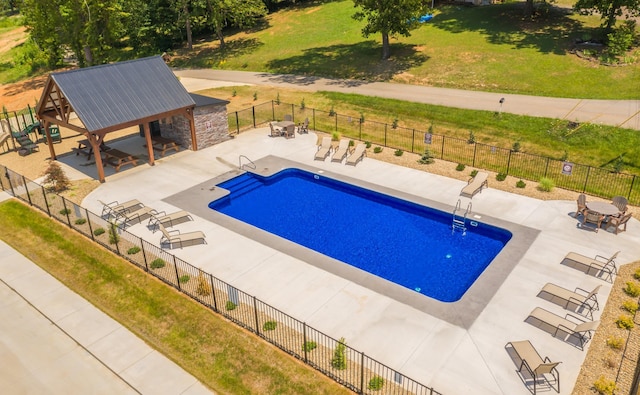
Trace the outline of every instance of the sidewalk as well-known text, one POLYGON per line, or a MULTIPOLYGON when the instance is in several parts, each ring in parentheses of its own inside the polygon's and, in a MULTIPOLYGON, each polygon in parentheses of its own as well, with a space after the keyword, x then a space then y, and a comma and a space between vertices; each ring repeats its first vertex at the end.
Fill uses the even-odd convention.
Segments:
MULTIPOLYGON (((196 379, 163 355, 153 349, 121 325, 70 290, 50 275, 2 241, 0 241, 0 331, 0 355, 4 366, 0 373, 0 393, 36 393, 59 394, 77 393, 90 394, 208 394, 212 393, 196 379)), ((8 199, 7 193, 0 191, 0 201, 8 199)))
POLYGON ((470 91, 393 83, 373 82, 354 80, 334 80, 310 76, 283 75, 255 72, 197 69, 173 70, 190 92, 220 86, 227 86, 231 83, 258 85, 279 86, 284 88, 311 91, 330 91, 380 97, 459 108, 502 112, 539 117, 559 118, 574 121, 610 125, 640 130, 640 100, 599 100, 541 97, 501 93, 470 91), (500 98, 504 98, 504 103, 500 105, 500 98), (222 85, 211 84, 213 80, 222 85))

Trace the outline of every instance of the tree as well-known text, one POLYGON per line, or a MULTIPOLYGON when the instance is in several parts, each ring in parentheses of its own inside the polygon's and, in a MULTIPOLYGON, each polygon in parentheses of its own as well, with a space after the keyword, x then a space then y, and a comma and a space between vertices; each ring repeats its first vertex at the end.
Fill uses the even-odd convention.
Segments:
POLYGON ((366 20, 366 25, 362 28, 362 33, 365 38, 374 33, 382 33, 382 38, 383 52, 382 59, 388 59, 390 56, 389 37, 398 34, 406 37, 410 36, 410 31, 420 26, 419 17, 427 13, 429 9, 428 2, 421 0, 354 0, 354 6, 360 8, 352 17, 358 21, 366 20))
POLYGON ((262 0, 207 0, 207 8, 209 12, 209 20, 220 43, 220 48, 224 48, 225 44, 224 41, 223 28, 229 25, 241 28, 250 27, 256 23, 257 18, 267 15, 267 8, 262 0))
POLYGON ((624 15, 627 17, 636 17, 640 15, 640 0, 577 0, 574 8, 584 14, 591 15, 596 13, 600 14, 602 22, 601 26, 604 28, 607 33, 611 32, 616 22, 617 18, 624 15))

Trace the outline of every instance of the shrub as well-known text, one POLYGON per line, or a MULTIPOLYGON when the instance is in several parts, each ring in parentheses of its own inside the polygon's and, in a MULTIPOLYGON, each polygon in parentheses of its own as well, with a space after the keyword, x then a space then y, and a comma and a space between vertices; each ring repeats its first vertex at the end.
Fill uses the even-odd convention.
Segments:
POLYGON ((613 395, 614 391, 617 389, 616 385, 614 381, 605 379, 603 375, 601 375, 598 380, 594 381, 593 387, 599 395, 613 395))
POLYGON ((334 106, 332 105, 329 111, 329 114, 327 115, 331 116, 335 116, 336 114, 335 109, 334 111, 334 106))
POLYGON ((335 348, 333 357, 331 361, 331 364, 335 369, 342 370, 346 369, 347 364, 346 357, 346 342, 344 338, 340 338, 335 348))
POLYGON ((225 307, 225 308, 227 311, 231 311, 237 308, 237 305, 233 302, 229 300, 229 301, 226 302, 225 307))
POLYGON ((137 253, 140 252, 141 249, 137 246, 133 246, 135 247, 132 247, 127 250, 127 254, 132 255, 137 253))
POLYGON ((399 120, 396 118, 395 118, 392 123, 391 127, 393 128, 391 129, 397 129, 399 120))
POLYGON ((475 169, 471 171, 470 176, 471 177, 473 178, 474 177, 478 174, 478 170, 476 169, 475 169))
POLYGON ((303 346, 303 350, 307 352, 311 351, 317 348, 317 343, 313 341, 306 341, 303 346))
POLYGON ((551 192, 555 186, 555 184, 553 180, 549 178, 545 177, 544 177, 540 179, 538 189, 544 192, 551 192))
POLYGON ((363 112, 360 112, 360 123, 364 123, 365 121, 365 117, 363 112))
POLYGON ((434 163, 435 159, 433 154, 429 148, 426 148, 424 153, 420 159, 418 161, 419 163, 424 164, 429 164, 434 163))
POLYGON ((476 142, 474 133, 471 131, 469 131, 469 137, 467 141, 468 144, 475 144, 476 142))
POLYGON ((383 148, 379 146, 378 146, 374 148, 373 152, 376 153, 381 153, 383 150, 383 148))
POLYGON ((236 97, 237 95, 237 90, 235 89, 233 89, 232 93, 232 97, 236 97))
POLYGON ((464 164, 460 163, 458 164, 457 165, 455 169, 457 170, 455 171, 462 171, 467 167, 464 164))
POLYGON ((60 166, 57 161, 50 160, 47 168, 44 172, 45 179, 43 183, 45 184, 50 191, 61 192, 67 190, 71 185, 70 181, 60 166))
POLYGON ((634 278, 640 280, 640 269, 637 269, 634 273, 634 278))
POLYGON ((381 377, 376 375, 372 378, 369 381, 368 385, 368 389, 375 391, 379 391, 383 387, 384 383, 384 379, 381 377))
POLYGON ((332 141, 336 141, 340 140, 341 135, 340 134, 339 132, 333 132, 332 135, 332 141))
POLYGON ((116 224, 115 223, 111 223, 109 229, 109 243, 112 244, 116 244, 120 241, 120 237, 118 233, 118 228, 116 224))
POLYGON ((280 105, 280 96, 278 91, 275 101, 276 106, 277 105, 280 105))
POLYGON ((499 181, 504 181, 506 179, 507 175, 506 173, 498 173, 496 176, 496 180, 499 181))
POLYGON ((97 236, 104 234, 106 232, 104 228, 98 227, 100 228, 96 228, 93 232, 94 235, 97 236))
POLYGON ((515 141, 512 147, 512 151, 515 152, 519 152, 521 149, 521 145, 519 141, 515 141))
POLYGON ((627 282, 624 291, 626 294, 632 297, 636 297, 640 296, 640 287, 636 284, 632 282, 627 282))
POLYGON ((399 149, 397 149, 394 153, 395 156, 399 157, 403 155, 403 150, 399 149))
POLYGON ((190 276, 185 274, 185 275, 180 276, 179 279, 179 283, 186 283, 190 280, 190 276))
POLYGON ((277 322, 273 321, 268 321, 263 324, 263 329, 264 331, 268 331, 275 330, 277 326, 277 322))
POLYGON ((75 224, 78 225, 82 225, 86 223, 86 219, 84 218, 79 218, 75 220, 75 224))
POLYGON ((625 300, 627 301, 623 302, 622 308, 626 310, 630 313, 633 314, 637 311, 639 307, 638 303, 632 300, 625 300))
POLYGON ((371 146, 372 145, 371 142, 367 141, 366 140, 365 145, 368 150, 371 146))
POLYGON ((635 38, 635 21, 631 20, 627 20, 622 24, 615 28, 607 37, 608 38, 607 55, 612 59, 616 59, 624 54, 633 46, 635 38))
POLYGON ((629 330, 633 329, 634 325, 632 317, 625 315, 621 315, 616 322, 617 326, 622 329, 626 329, 629 330))
POLYGON ((153 269, 157 269, 165 267, 166 264, 164 260, 160 258, 155 258, 151 263, 150 267, 153 269))
POLYGON ((520 180, 516 182, 516 187, 519 188, 524 188, 526 187, 526 183, 522 180, 520 180))
POLYGON ((202 272, 201 272, 198 277, 198 283, 196 291, 197 294, 201 296, 206 296, 210 295, 212 291, 211 286, 209 282, 202 272))
POLYGON ((59 213, 61 215, 69 215, 71 212, 71 210, 67 208, 60 210, 59 213))
POLYGON ((258 100, 258 96, 257 92, 254 92, 253 96, 253 100, 256 101, 258 100))
POLYGON ((608 346, 613 349, 617 350, 621 350, 624 344, 624 339, 620 337, 612 337, 606 340, 607 347, 608 346))
POLYGON ((303 111, 306 107, 306 106, 304 98, 302 98, 300 105, 300 107, 303 111))

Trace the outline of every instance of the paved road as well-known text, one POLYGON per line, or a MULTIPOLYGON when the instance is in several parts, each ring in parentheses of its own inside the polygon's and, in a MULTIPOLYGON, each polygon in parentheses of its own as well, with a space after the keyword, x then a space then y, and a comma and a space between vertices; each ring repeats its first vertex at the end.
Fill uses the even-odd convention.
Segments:
POLYGON ((203 80, 231 82, 259 85, 280 86, 287 88, 312 91, 322 90, 382 97, 460 108, 494 111, 500 111, 516 114, 565 119, 573 121, 598 123, 640 130, 640 100, 596 100, 544 97, 459 90, 392 83, 370 82, 351 80, 335 80, 315 77, 252 72, 199 69, 173 70, 177 76, 203 80), (504 98, 504 103, 500 105, 500 98, 504 98))

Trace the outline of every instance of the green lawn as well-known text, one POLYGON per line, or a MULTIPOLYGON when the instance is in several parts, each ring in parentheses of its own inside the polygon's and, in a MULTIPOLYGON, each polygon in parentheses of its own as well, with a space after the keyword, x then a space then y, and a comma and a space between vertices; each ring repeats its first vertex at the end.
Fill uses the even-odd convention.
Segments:
POLYGON ((354 9, 350 0, 304 4, 271 14, 263 25, 247 33, 240 32, 227 36, 227 49, 220 52, 215 41, 199 43, 191 54, 181 50, 173 65, 191 67, 209 67, 234 70, 262 71, 343 78, 360 78, 370 80, 384 80, 465 89, 506 92, 546 96, 618 99, 640 98, 640 64, 623 67, 607 67, 583 60, 569 52, 576 38, 595 34, 599 18, 574 15, 566 9, 554 8, 545 16, 534 22, 522 20, 522 2, 482 7, 469 7, 446 5, 438 8, 435 18, 414 31, 411 37, 392 39, 392 60, 382 61, 379 35, 364 39, 360 33, 362 23, 351 19, 354 9))
POLYGON ((0 232, 0 238, 103 311, 118 321, 150 345, 177 363, 219 394, 351 394, 348 390, 272 346, 263 340, 229 322, 129 263, 117 257, 79 234, 14 200, 0 203, 0 229, 9 230, 0 232))

